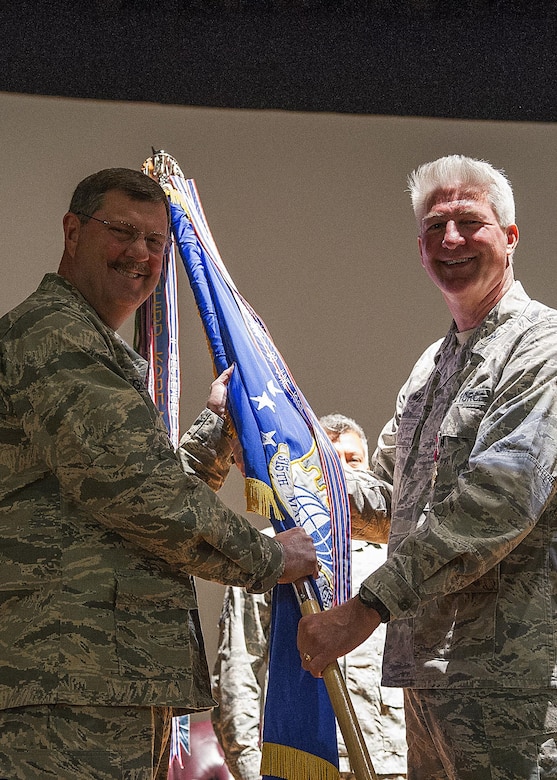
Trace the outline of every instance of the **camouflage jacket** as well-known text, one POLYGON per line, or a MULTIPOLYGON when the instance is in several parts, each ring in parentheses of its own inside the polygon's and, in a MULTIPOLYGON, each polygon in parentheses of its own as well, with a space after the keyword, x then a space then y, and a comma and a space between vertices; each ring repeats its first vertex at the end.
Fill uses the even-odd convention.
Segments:
POLYGON ((204 440, 209 442, 209 457, 217 455, 219 434, 212 435, 208 410, 198 421, 183 443, 192 445, 193 458, 174 452, 161 419, 124 344, 68 282, 54 274, 48 274, 35 293, 0 320, 0 667, 0 708, 51 702, 108 705, 171 705, 186 711, 213 707, 192 575, 262 591, 274 585, 283 568, 281 547, 226 507, 203 481, 185 472, 180 459, 219 484, 218 474, 201 463, 204 440))
POLYGON ((390 610, 383 675, 384 684, 422 688, 466 687, 509 688, 557 687, 555 668, 557 640, 555 602, 557 583, 555 540, 557 536, 557 312, 529 299, 517 281, 461 347, 453 327, 443 341, 432 346, 418 362, 398 399, 396 414, 383 431, 371 464, 378 481, 394 485, 388 561, 364 581, 363 593, 377 595, 390 610))
MULTIPOLYGON (((219 643, 213 676, 213 694, 220 706, 210 713, 216 733, 223 748, 228 766, 237 780, 259 780, 261 759, 260 728, 268 655, 271 613, 271 594, 251 595, 241 589, 228 587, 226 591, 219 626, 219 643)), ((381 687, 381 668, 385 631, 383 624, 369 639, 340 661, 352 702, 376 771, 379 775, 406 776, 406 747, 402 690, 381 687)), ((352 580, 355 587, 385 560, 386 547, 353 540, 352 545, 352 580)), ((349 771, 349 761, 340 730, 338 736, 340 771, 349 771)))

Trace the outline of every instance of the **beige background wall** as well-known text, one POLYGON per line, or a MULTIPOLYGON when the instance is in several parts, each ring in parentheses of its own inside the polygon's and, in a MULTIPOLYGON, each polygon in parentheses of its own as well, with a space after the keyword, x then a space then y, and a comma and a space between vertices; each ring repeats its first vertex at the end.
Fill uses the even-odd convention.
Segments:
MULTIPOLYGON (((0 135, 2 159, 0 186, 1 263, 0 315, 33 291, 45 272, 56 270, 62 247, 61 220, 77 181, 98 169, 114 166, 140 167, 154 146, 175 155, 185 174, 196 180, 211 229, 230 272, 241 292, 261 316, 317 415, 338 410, 356 418, 368 433, 372 447, 382 425, 391 415, 395 395, 419 353, 449 327, 450 319, 440 296, 421 269, 416 246, 416 231, 406 189, 406 175, 417 165, 450 152, 482 157, 505 169, 514 186, 521 240, 516 256, 516 273, 532 296, 557 307, 557 268, 555 244, 557 160, 557 127, 549 124, 505 123, 179 107, 47 98, 0 93, 0 135)), ((204 403, 213 370, 184 272, 180 280, 182 395, 181 418, 184 431, 204 403)), ((217 622, 223 589, 217 584, 198 582, 201 611, 210 663, 214 658, 217 622)), ((244 510, 241 479, 234 473, 220 495, 239 512, 244 510)), ((121 332, 130 338, 130 323, 121 332)))

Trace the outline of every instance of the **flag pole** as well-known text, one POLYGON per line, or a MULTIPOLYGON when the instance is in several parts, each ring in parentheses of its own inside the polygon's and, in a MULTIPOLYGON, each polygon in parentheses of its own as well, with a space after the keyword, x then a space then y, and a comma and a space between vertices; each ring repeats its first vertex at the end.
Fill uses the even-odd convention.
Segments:
MULTIPOLYGON (((353 772, 357 780, 378 780, 362 734, 345 681, 341 673, 338 662, 334 661, 325 668, 322 675, 337 720, 344 739, 353 772)), ((316 614, 322 611, 311 582, 308 578, 304 577, 296 581, 293 585, 299 602, 302 615, 316 614)))

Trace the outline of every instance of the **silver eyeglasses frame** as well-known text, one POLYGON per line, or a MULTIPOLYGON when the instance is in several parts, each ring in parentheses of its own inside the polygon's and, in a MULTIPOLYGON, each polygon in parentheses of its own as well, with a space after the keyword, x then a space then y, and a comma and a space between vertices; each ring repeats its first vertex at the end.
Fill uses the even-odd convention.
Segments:
POLYGON ((141 235, 144 239, 147 247, 153 254, 163 254, 169 247, 171 240, 170 236, 155 231, 150 233, 146 233, 137 229, 135 225, 119 220, 108 220, 97 218, 83 212, 76 212, 76 216, 82 216, 93 220, 102 224, 108 229, 115 240, 123 244, 133 244, 141 235))

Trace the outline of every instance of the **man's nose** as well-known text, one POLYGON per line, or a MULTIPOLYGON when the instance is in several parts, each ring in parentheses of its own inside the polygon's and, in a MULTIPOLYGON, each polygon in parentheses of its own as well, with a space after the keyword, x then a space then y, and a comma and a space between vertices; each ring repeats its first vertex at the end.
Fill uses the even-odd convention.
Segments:
POLYGON ((148 261, 150 254, 144 235, 138 235, 135 239, 130 242, 126 248, 125 254, 130 257, 132 257, 139 262, 148 261))
POLYGON ((453 220, 449 220, 446 224, 442 245, 447 248, 450 248, 463 243, 465 241, 456 224, 453 220))

